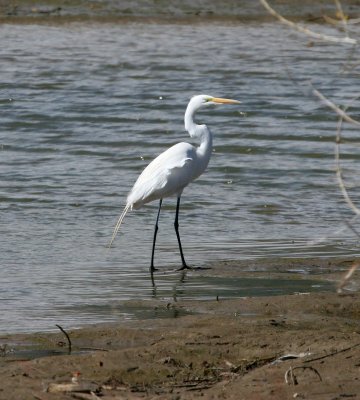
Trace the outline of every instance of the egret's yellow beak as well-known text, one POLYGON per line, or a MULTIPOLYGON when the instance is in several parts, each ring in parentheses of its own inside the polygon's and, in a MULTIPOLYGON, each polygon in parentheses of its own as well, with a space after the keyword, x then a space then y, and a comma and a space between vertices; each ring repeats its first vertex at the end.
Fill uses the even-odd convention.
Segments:
POLYGON ((215 103, 224 104, 239 104, 242 102, 235 100, 223 98, 219 98, 215 97, 210 100, 211 101, 215 103))

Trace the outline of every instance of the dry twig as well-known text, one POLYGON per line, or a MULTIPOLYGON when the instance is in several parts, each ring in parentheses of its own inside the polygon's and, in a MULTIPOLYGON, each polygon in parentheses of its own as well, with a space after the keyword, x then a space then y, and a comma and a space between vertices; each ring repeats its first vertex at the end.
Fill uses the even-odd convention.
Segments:
POLYGON ((273 9, 266 0, 259 0, 262 5, 266 8, 269 13, 275 17, 281 22, 290 27, 300 32, 305 34, 311 38, 329 42, 338 43, 350 44, 354 45, 357 44, 357 40, 352 38, 346 37, 342 38, 321 34, 313 31, 309 29, 291 21, 285 18, 273 9))
POLYGON ((349 206, 352 211, 358 216, 360 216, 360 210, 354 203, 350 197, 347 190, 343 180, 341 168, 340 163, 340 151, 341 135, 342 125, 344 120, 355 125, 360 126, 360 122, 356 120, 351 117, 346 113, 346 109, 342 110, 311 85, 312 89, 312 93, 317 97, 327 106, 338 114, 339 118, 336 136, 335 155, 336 176, 337 176, 339 186, 345 200, 349 206))
POLYGON ((341 167, 340 164, 340 154, 341 132, 343 120, 343 117, 341 116, 340 116, 338 124, 337 132, 336 136, 335 157, 336 170, 336 174, 338 181, 339 186, 343 196, 346 202, 352 211, 358 216, 360 216, 360 210, 354 203, 350 197, 347 190, 343 180, 341 167))
POLYGON ((323 95, 321 92, 314 88, 312 84, 311 83, 312 90, 312 94, 322 101, 325 105, 331 109, 344 120, 355 125, 360 126, 360 121, 358 121, 349 116, 345 111, 341 109, 323 95))
POLYGON ((338 285, 337 292, 340 293, 341 293, 344 287, 348 281, 354 273, 359 267, 360 266, 360 262, 356 261, 352 264, 352 266, 351 267, 339 283, 338 285))
MULTIPOLYGON (((350 117, 346 112, 347 107, 343 110, 338 107, 324 96, 319 91, 312 87, 313 89, 313 94, 317 97, 326 105, 334 111, 339 115, 339 119, 337 128, 335 144, 335 161, 336 175, 339 187, 344 198, 346 202, 349 207, 354 213, 356 217, 360 217, 360 210, 355 204, 351 198, 345 185, 343 178, 342 171, 340 163, 340 154, 341 134, 343 122, 345 120, 360 127, 360 122, 350 117)), ((360 264, 358 261, 355 261, 351 267, 339 283, 337 290, 340 294, 345 285, 354 273, 358 268, 360 264)), ((358 233, 349 221, 347 225, 358 237, 359 235, 358 233)))
POLYGON ((53 382, 48 385, 47 392, 50 393, 71 393, 75 392, 80 393, 90 393, 99 391, 99 387, 100 386, 95 383, 90 382, 82 383, 75 382, 75 383, 71 382, 59 383, 53 382))
POLYGON ((360 346, 360 343, 358 343, 354 345, 332 353, 319 357, 304 361, 304 363, 308 363, 324 359, 330 357, 335 356, 342 353, 350 350, 359 346, 360 346))
POLYGON ((94 400, 101 399, 100 397, 95 394, 97 393, 91 392, 88 394, 89 393, 77 393, 75 392, 71 394, 71 398, 72 397, 76 399, 85 400, 94 400))
POLYGON ((68 353, 70 356, 72 349, 72 344, 70 338, 68 334, 60 325, 56 324, 56 325, 63 333, 67 339, 68 343, 68 353))
POLYGON ((285 381, 288 384, 298 385, 298 382, 295 375, 293 371, 296 369, 300 369, 304 370, 307 369, 313 371, 318 377, 321 382, 322 380, 322 378, 320 374, 314 367, 308 366, 299 366, 295 367, 290 367, 285 373, 285 377, 284 375, 285 381))
POLYGON ((344 32, 345 30, 346 37, 349 37, 348 33, 347 20, 347 19, 343 11, 341 3, 339 0, 334 0, 337 8, 337 15, 341 20, 343 26, 344 32))
MULTIPOLYGON (((346 109, 341 109, 310 84, 312 94, 320 100, 325 105, 335 112, 339 117, 338 127, 336 137, 335 155, 336 173, 339 186, 343 196, 350 209, 354 212, 356 217, 360 216, 360 210, 354 203, 350 197, 344 182, 340 165, 340 153, 341 131, 343 120, 360 127, 360 121, 354 119, 347 114, 346 109)), ((356 44, 357 40, 350 38, 348 31, 348 21, 343 11, 340 0, 334 0, 337 10, 337 16, 341 21, 346 37, 342 38, 316 33, 308 29, 285 18, 271 7, 267 0, 259 0, 268 12, 275 17, 281 22, 290 27, 313 38, 336 43, 356 44)), ((359 266, 359 262, 355 262, 340 282, 338 287, 338 291, 341 291, 344 286, 359 266)), ((349 226, 358 237, 359 235, 349 222, 349 226)), ((330 18, 331 22, 337 24, 339 22, 330 18)))

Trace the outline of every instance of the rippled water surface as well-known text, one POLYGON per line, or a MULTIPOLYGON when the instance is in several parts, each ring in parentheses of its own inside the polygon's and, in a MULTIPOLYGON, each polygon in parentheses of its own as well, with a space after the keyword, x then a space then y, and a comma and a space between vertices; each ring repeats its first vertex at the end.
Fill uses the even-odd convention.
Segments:
MULTIPOLYGON (((111 307, 112 302, 136 298, 173 298, 177 279, 160 275, 155 292, 147 273, 157 204, 152 204, 128 215, 111 252, 105 248, 129 190, 140 172, 153 157, 174 143, 189 139, 183 127, 183 112, 192 94, 203 93, 242 100, 242 106, 226 106, 200 112, 197 120, 207 123, 214 135, 214 153, 206 173, 184 191, 180 221, 184 249, 189 265, 204 266, 217 260, 281 256, 285 257, 359 255, 358 242, 342 222, 352 217, 341 196, 335 180, 333 154, 337 118, 306 94, 309 79, 335 101, 345 104, 357 94, 358 77, 355 71, 343 73, 342 60, 350 55, 349 48, 325 44, 307 46, 306 39, 292 34, 275 24, 227 26, 217 25, 110 24, 88 25, 71 24, 62 26, 28 25, 1 25, 0 118, 1 191, 0 196, 1 224, 0 319, 2 331, 49 329, 56 323, 68 326, 118 319, 120 314, 111 307)), ((173 226, 175 199, 166 199, 161 217, 156 262, 161 270, 174 270, 180 263, 173 226)), ((182 286, 177 298, 206 298, 230 287, 226 282, 198 278, 194 272, 182 286)), ((345 167, 354 199, 358 199, 359 156, 355 129, 346 126, 347 144, 343 146, 345 167)), ((233 296, 267 294, 269 289, 263 281, 256 284, 248 282, 250 292, 230 291, 233 296)), ((280 293, 293 290, 290 282, 280 293)), ((274 281, 275 292, 279 285, 274 281)))

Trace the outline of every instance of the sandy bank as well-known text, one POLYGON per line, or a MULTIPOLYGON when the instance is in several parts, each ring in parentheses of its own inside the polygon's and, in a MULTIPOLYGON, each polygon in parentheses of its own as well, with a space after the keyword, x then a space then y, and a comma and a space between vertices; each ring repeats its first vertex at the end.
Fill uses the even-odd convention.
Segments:
MULTIPOLYGON (((96 398, 91 391, 103 399, 193 399, 201 397, 208 399, 287 399, 291 398, 320 399, 358 398, 360 391, 360 294, 355 291, 340 295, 333 292, 324 293, 306 293, 283 296, 206 301, 146 302, 143 307, 173 309, 173 318, 151 319, 108 325, 94 326, 68 332, 72 345, 72 354, 68 355, 68 343, 63 333, 42 333, 26 335, 3 335, 0 339, 3 351, 0 360, 0 399, 39 399, 96 398), (291 366, 293 370, 293 377, 288 373, 288 385, 283 378, 291 366), (70 383, 74 373, 80 373, 78 383, 70 383), (68 390, 82 390, 82 392, 62 392, 64 382, 68 390), (288 360, 278 361, 283 355, 288 355, 288 360)), ((352 260, 275 260, 268 263, 272 273, 293 275, 300 268, 306 271, 320 271, 311 278, 337 281, 352 260)), ((239 277, 266 273, 260 268, 262 262, 245 263, 248 267, 245 273, 231 262, 200 273, 223 274, 239 277)), ((355 273, 352 285, 359 287, 359 273, 355 273)))

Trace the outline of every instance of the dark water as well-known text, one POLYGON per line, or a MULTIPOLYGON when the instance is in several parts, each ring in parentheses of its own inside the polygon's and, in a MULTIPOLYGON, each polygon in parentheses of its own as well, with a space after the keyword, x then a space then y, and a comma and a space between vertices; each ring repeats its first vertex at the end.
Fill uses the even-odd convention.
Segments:
MULTIPOLYGON (((343 60, 352 55, 349 47, 324 44, 307 47, 307 39, 292 34, 275 24, 227 26, 217 25, 176 25, 126 24, 72 25, 67 26, 0 25, 0 99, 1 121, 0 137, 1 173, 0 210, 1 214, 0 331, 50 329, 56 323, 67 326, 118 319, 120 313, 110 311, 112 302, 135 298, 149 299, 155 294, 147 273, 156 208, 156 203, 128 215, 112 250, 108 252, 105 247, 127 195, 138 174, 153 157, 174 143, 189 139, 183 127, 183 113, 191 95, 202 93, 242 100, 242 106, 221 107, 199 114, 199 120, 208 124, 214 134, 214 152, 207 172, 184 191, 180 221, 184 249, 189 265, 204 266, 215 260, 280 256, 289 257, 359 255, 358 241, 342 222, 352 217, 341 196, 335 180, 333 155, 336 117, 305 93, 309 79, 331 99, 345 105, 357 94, 358 70, 344 71, 343 60)), ((167 199, 161 218, 156 263, 159 268, 170 270, 180 266, 173 229, 174 199, 167 199)), ((358 132, 347 126, 343 132, 348 142, 343 146, 345 171, 354 201, 359 200, 359 171, 358 132)), ((218 281, 196 279, 195 273, 177 298, 207 298, 217 294, 218 281)), ((176 279, 159 276, 156 297, 172 299, 176 279)), ((265 284, 253 285, 252 295, 268 294, 265 284)), ((294 291, 290 283, 282 288, 284 292, 294 291)))

